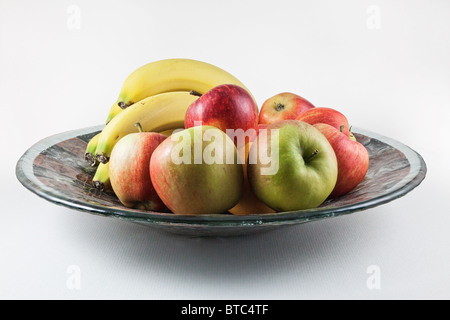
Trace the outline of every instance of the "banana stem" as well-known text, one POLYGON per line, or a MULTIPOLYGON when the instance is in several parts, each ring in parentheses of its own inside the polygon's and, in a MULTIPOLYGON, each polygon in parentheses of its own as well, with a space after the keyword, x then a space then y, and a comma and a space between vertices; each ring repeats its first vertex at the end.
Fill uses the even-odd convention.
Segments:
POLYGON ((197 91, 193 90, 192 89, 189 93, 192 95, 200 97, 203 95, 197 91))

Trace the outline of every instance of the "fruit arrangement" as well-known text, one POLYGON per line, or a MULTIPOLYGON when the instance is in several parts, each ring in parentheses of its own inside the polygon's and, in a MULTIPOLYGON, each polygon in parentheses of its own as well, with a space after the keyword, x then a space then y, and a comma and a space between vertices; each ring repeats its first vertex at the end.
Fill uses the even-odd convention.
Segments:
POLYGON ((272 213, 317 208, 327 199, 344 195, 356 187, 365 177, 369 164, 369 155, 364 146, 357 141, 351 132, 348 120, 344 114, 333 108, 316 107, 310 102, 297 94, 285 92, 268 98, 259 109, 251 92, 235 77, 226 71, 208 63, 187 59, 166 59, 144 65, 129 75, 123 84, 117 100, 110 109, 103 130, 89 141, 84 157, 90 166, 97 166, 92 185, 103 192, 113 192, 124 206, 137 209, 191 215, 231 213, 237 215, 272 213))

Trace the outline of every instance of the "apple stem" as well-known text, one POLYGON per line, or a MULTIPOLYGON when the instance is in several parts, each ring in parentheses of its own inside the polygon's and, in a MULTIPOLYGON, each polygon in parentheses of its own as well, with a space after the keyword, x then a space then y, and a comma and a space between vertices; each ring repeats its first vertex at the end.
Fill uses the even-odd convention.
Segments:
POLYGON ((344 125, 341 125, 340 128, 340 132, 343 133, 344 129, 344 125))
POLYGON ((137 123, 136 121, 135 126, 138 128, 139 132, 144 132, 142 127, 140 123, 138 122, 137 123))
POLYGON ((307 163, 316 156, 316 155, 320 152, 316 149, 311 155, 305 158, 304 159, 305 162, 307 163))
POLYGON ((283 104, 279 103, 274 103, 276 104, 276 108, 275 106, 276 111, 281 111, 285 109, 285 106, 283 104))
POLYGON ((189 93, 192 95, 200 97, 202 96, 202 94, 194 90, 191 90, 189 93))

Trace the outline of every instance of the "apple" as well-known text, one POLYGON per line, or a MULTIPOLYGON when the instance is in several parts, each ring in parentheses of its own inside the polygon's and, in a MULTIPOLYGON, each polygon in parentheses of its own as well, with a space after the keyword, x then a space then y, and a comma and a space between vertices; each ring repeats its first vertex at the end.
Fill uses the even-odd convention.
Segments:
POLYGON ((330 196, 335 197, 343 195, 349 192, 361 182, 366 175, 369 165, 369 154, 365 147, 360 143, 348 137, 337 129, 327 124, 315 124, 314 127, 320 131, 325 136, 332 146, 337 158, 338 166, 338 175, 336 185, 330 196))
POLYGON ((337 179, 337 159, 332 147, 324 135, 311 125, 304 122, 293 120, 285 120, 271 124, 267 128, 267 134, 261 132, 253 143, 249 153, 248 174, 249 181, 253 191, 258 198, 271 208, 277 211, 290 211, 314 208, 323 203, 334 189, 337 179), (264 159, 266 155, 270 155, 270 162, 264 159))
POLYGON ((111 185, 114 192, 122 204, 127 207, 155 211, 165 211, 166 207, 157 194, 152 184, 150 177, 149 168, 151 157, 154 151, 167 137, 161 134, 152 132, 142 132, 142 128, 138 125, 140 132, 128 134, 118 141, 114 147, 109 162, 109 172, 111 185))
POLYGON ((259 123, 264 124, 272 124, 272 123, 284 120, 293 120, 297 118, 301 113, 307 110, 314 108, 314 105, 307 100, 300 96, 293 93, 288 92, 284 92, 275 95, 265 101, 262 106, 260 112, 259 119, 259 123))
POLYGON ((237 150, 232 140, 221 130, 212 126, 196 126, 173 134, 158 146, 153 153, 150 164, 150 174, 152 182, 157 193, 168 208, 175 214, 195 215, 224 213, 238 203, 242 195, 243 185, 243 165, 237 161, 237 150))
POLYGON ((238 153, 242 163, 245 163, 248 156, 248 152, 252 142, 254 141, 261 130, 265 129, 269 125, 265 124, 258 124, 256 130, 248 130, 247 135, 243 137, 248 139, 247 140, 243 139, 242 139, 236 144, 237 150, 238 148, 238 153))
POLYGON ((349 124, 347 119, 343 113, 331 108, 319 107, 312 109, 308 110, 300 114, 296 119, 297 120, 302 121, 308 123, 312 125, 319 123, 325 123, 330 125, 334 127, 340 131, 342 126, 342 131, 346 136, 350 136, 349 124))
POLYGON ((259 133, 262 129, 266 129, 268 125, 269 124, 263 124, 259 123, 257 129, 257 134, 259 134, 259 133))
MULTIPOLYGON (((231 84, 224 84, 215 87, 204 94, 189 106, 185 116, 185 128, 190 128, 196 125, 210 125, 216 127, 225 132, 229 129, 235 130, 242 129, 241 134, 245 134, 249 129, 257 130, 258 122, 258 108, 252 96, 246 90, 239 86, 231 84)), ((240 138, 230 135, 237 146, 240 140, 240 138)), ((246 143, 241 142, 242 145, 246 143)))
POLYGON ((261 130, 265 129, 268 126, 265 124, 259 124, 257 133, 251 136, 250 141, 237 150, 243 164, 244 176, 243 193, 241 198, 238 204, 229 210, 230 213, 236 215, 260 214, 267 213, 274 213, 276 212, 258 199, 251 189, 247 174, 248 155, 252 144, 261 130))

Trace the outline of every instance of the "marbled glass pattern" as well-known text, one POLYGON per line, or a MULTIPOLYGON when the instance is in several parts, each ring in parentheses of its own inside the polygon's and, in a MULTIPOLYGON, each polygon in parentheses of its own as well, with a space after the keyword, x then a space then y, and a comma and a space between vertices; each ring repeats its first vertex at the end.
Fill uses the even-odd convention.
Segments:
POLYGON ((123 219, 129 221, 163 229, 167 231, 194 236, 223 236, 247 234, 277 227, 307 222, 351 213, 374 207, 386 203, 404 195, 419 185, 426 175, 426 166, 424 160, 417 152, 395 140, 356 128, 352 128, 356 137, 368 150, 370 157, 369 169, 363 181, 351 192, 338 198, 326 200, 319 208, 307 210, 269 214, 237 216, 226 213, 218 215, 194 216, 186 216, 130 209, 123 206, 114 194, 102 192, 92 186, 92 179, 96 169, 88 165, 83 157, 87 143, 102 127, 98 126, 58 134, 47 138, 32 146, 19 160, 16 167, 16 176, 24 186, 41 197, 54 203, 85 212, 123 219))

